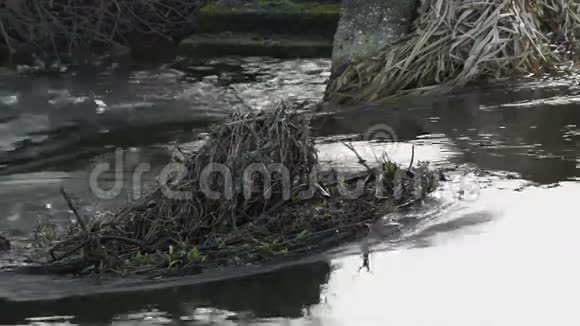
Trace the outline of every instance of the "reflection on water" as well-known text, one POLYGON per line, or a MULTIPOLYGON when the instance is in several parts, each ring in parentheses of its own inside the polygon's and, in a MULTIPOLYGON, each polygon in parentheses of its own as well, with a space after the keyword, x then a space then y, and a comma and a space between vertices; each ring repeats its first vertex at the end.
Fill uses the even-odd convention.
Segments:
POLYGON ((143 321, 152 316, 151 312, 156 311, 166 318, 188 321, 193 324, 207 318, 210 311, 214 320, 233 320, 241 318, 270 318, 277 317, 300 318, 304 313, 305 308, 320 303, 320 293, 330 274, 330 265, 325 262, 317 262, 306 265, 294 266, 275 273, 251 276, 243 279, 237 279, 194 286, 173 288, 140 293, 121 293, 92 296, 83 299, 75 298, 25 303, 0 302, 2 323, 18 324, 26 322, 30 317, 73 316, 72 323, 108 323, 115 319, 130 321, 143 321))
MULTIPOLYGON (((512 325, 579 324, 573 299, 580 289, 579 268, 574 259, 578 244, 575 199, 580 192, 578 83, 572 78, 476 87, 443 97, 404 98, 381 106, 327 107, 324 115, 315 115, 313 123, 322 162, 338 169, 357 169, 357 159, 339 140, 351 139, 361 155, 370 162, 386 151, 392 159, 408 165, 414 148, 414 162, 426 160, 447 171, 447 179, 424 205, 399 217, 409 222, 392 234, 371 233, 368 238, 304 262, 267 272, 256 270, 225 280, 220 275, 208 275, 209 283, 187 286, 188 282, 159 284, 132 280, 84 280, 0 272, 0 324, 62 323, 67 324, 120 324, 231 325, 240 324, 293 325, 512 325), (364 137, 376 125, 387 126, 400 142, 387 143, 364 137), (370 250, 369 271, 362 269, 361 249, 370 250)), ((113 68, 93 78, 95 72, 82 72, 59 79, 0 78, 0 229, 16 237, 30 230, 37 220, 64 221, 72 217, 57 190, 62 186, 74 195, 89 217, 98 209, 117 207, 135 195, 131 175, 138 163, 150 163, 152 168, 143 179, 149 184, 172 155, 175 143, 188 147, 211 122, 218 121, 233 110, 263 109, 279 98, 314 103, 320 99, 328 73, 329 60, 281 60, 259 58, 217 60, 135 70, 113 68), (122 147, 123 194, 112 200, 96 200, 86 181, 94 164, 117 162, 114 150, 122 147)), ((100 180, 105 187, 116 180, 112 173, 105 173, 100 180)), ((386 216, 384 223, 394 223, 386 216)))
MULTIPOLYGON (((482 224, 469 222, 470 227, 460 232, 436 232, 429 235, 431 245, 417 249, 402 249, 375 254, 371 257, 372 273, 355 275, 359 262, 354 256, 336 260, 342 267, 333 271, 325 291, 321 294, 328 301, 311 308, 312 314, 326 325, 390 325, 515 325, 575 324, 579 321, 574 300, 580 288, 577 276, 580 266, 575 259, 575 249, 579 244, 575 233, 578 226, 573 199, 580 191, 580 185, 568 183, 554 189, 535 188, 522 191, 489 189, 482 192, 480 199, 472 204, 472 210, 486 219, 489 213, 494 217, 493 222, 482 224)), ((449 218, 464 219, 464 213, 449 218)))
MULTIPOLYGON (((578 175, 577 163, 579 142, 580 113, 577 104, 547 105, 539 106, 535 104, 552 95, 553 89, 540 89, 534 93, 536 98, 529 99, 530 91, 524 89, 505 94, 504 89, 488 89, 484 95, 478 90, 459 94, 453 97, 416 99, 412 105, 405 107, 396 102, 376 107, 364 107, 342 108, 334 115, 326 115, 319 119, 319 134, 323 136, 359 133, 363 133, 373 125, 382 124, 391 125, 400 140, 427 139, 437 142, 437 135, 444 135, 443 143, 450 143, 457 148, 459 153, 452 161, 473 163, 482 169, 511 171, 533 181, 547 184, 569 179, 578 175), (513 101, 524 101, 520 106, 512 107, 497 104, 491 109, 491 104, 502 100, 509 104, 513 101)), ((568 92, 577 92, 573 89, 568 92)))

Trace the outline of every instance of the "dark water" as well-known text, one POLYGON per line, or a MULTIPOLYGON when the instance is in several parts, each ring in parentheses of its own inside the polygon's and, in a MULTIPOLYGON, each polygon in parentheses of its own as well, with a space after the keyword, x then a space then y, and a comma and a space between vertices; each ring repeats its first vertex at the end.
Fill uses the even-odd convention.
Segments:
MULTIPOLYGON (((357 168, 356 158, 337 140, 363 135, 355 144, 360 153, 370 160, 386 151, 395 160, 408 163, 415 145, 415 162, 423 160, 448 171, 448 179, 422 207, 408 213, 421 221, 395 238, 373 237, 300 262, 265 270, 223 271, 193 279, 168 280, 161 283, 140 283, 129 280, 84 280, 0 273, 0 324, 52 324, 299 325, 574 325, 580 322, 574 303, 580 288, 576 248, 580 246, 577 198, 580 194, 580 89, 575 77, 477 87, 444 97, 408 98, 380 106, 329 107, 313 121, 322 160, 338 168, 357 168), (364 140, 374 133, 388 131, 398 142, 384 143, 364 140), (370 271, 361 268, 360 248, 371 245, 370 271)), ((33 228, 37 220, 63 221, 72 218, 57 191, 62 185, 82 203, 86 214, 123 204, 138 192, 131 174, 139 163, 149 163, 152 170, 144 175, 143 185, 151 182, 173 153, 174 145, 193 146, 208 125, 221 119, 232 110, 263 109, 280 99, 313 103, 319 101, 329 69, 328 60, 280 61, 262 58, 217 60, 181 69, 160 67, 132 70, 112 69, 94 78, 94 72, 85 71, 59 79, 0 76, 0 230, 16 238, 33 228), (99 201, 90 190, 88 178, 96 163, 116 163, 115 149, 122 151, 123 190, 118 197, 99 201)), ((4 264, 19 259, 13 254, 0 257, 4 264)), ((103 176, 103 185, 112 184, 113 173, 103 176)))

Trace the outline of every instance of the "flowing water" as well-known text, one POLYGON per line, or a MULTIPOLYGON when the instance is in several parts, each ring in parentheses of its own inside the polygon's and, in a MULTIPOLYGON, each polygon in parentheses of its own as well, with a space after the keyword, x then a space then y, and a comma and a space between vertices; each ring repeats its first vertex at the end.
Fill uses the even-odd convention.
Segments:
MULTIPOLYGON (((580 194, 580 86, 575 76, 474 87, 449 96, 409 98, 381 106, 327 107, 313 120, 321 160, 337 168, 357 169, 357 159, 339 140, 361 135, 354 143, 362 155, 370 159, 385 152, 393 159, 409 165, 413 146, 415 150, 414 162, 426 161, 446 171, 447 181, 420 207, 406 213, 419 222, 391 237, 374 236, 320 255, 265 270, 257 268, 215 272, 210 275, 154 282, 68 278, 0 272, 0 324, 68 325, 72 324, 265 325, 575 325, 580 323, 574 304, 580 291, 580 266, 575 249, 580 246, 577 199, 580 194), (362 268, 361 248, 370 247, 369 268, 362 268), (382 133, 397 142, 378 142, 370 139, 382 133)), ((62 185, 82 205, 84 214, 119 206, 141 193, 170 159, 176 145, 192 147, 211 123, 218 122, 234 110, 263 109, 281 99, 309 103, 319 102, 329 72, 328 59, 279 61, 265 58, 231 58, 179 66, 112 68, 102 71, 75 71, 56 78, 0 75, 0 230, 14 240, 30 232, 39 221, 62 223, 73 218, 58 191, 62 185), (95 166, 105 163, 118 167, 118 176, 112 167, 99 177, 100 187, 107 188, 122 180, 118 197, 97 199, 88 181, 95 166), (143 162, 151 167, 141 180, 135 179, 134 171, 143 162)), ((0 264, 19 263, 19 253, 0 254, 0 264)))

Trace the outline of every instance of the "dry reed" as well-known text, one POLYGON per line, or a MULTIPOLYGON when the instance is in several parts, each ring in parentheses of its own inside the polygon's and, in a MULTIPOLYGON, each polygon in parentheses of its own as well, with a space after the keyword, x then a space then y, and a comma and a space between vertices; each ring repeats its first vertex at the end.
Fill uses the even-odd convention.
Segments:
POLYGON ((352 64, 339 76, 329 84, 326 94, 327 100, 345 102, 378 102, 389 97, 411 93, 421 93, 444 92, 454 88, 463 86, 472 81, 484 79, 494 79, 529 73, 541 74, 543 68, 571 59, 570 52, 577 46, 576 39, 580 25, 580 2, 573 0, 422 0, 419 9, 419 15, 414 23, 411 33, 386 48, 376 55, 352 64))

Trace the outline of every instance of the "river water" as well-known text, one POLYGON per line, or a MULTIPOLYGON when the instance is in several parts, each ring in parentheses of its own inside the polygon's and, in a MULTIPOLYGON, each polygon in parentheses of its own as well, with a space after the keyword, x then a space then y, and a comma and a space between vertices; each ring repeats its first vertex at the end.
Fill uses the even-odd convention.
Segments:
MULTIPOLYGON (((577 76, 474 87, 448 96, 407 98, 380 106, 327 107, 313 120, 322 161, 339 168, 354 169, 358 161, 338 140, 359 135, 368 136, 353 142, 359 151, 369 159, 386 151, 391 158, 406 163, 415 147, 415 162, 423 160, 446 171, 447 179, 422 206, 405 213, 418 222, 387 239, 377 235, 304 260, 270 268, 215 272, 201 277, 149 282, 65 278, 0 272, 0 325, 142 324, 191 325, 579 325, 575 303, 580 292, 580 266, 576 249, 580 247, 578 201, 580 193, 580 89, 577 76), (376 142, 370 135, 386 131, 397 142, 376 142), (370 246, 370 268, 362 268, 361 248, 370 246)), ((282 61, 264 58, 227 58, 189 65, 121 68, 112 66, 104 71, 75 71, 56 78, 0 75, 0 230, 15 240, 32 230, 38 221, 61 223, 72 218, 58 191, 62 185, 82 207, 88 217, 97 210, 118 207, 140 193, 170 159, 176 145, 192 147, 211 123, 220 121, 233 110, 263 110, 279 100, 318 103, 330 72, 327 59, 282 61), (123 186, 118 197, 97 199, 88 182, 96 164, 119 164, 120 176, 108 171, 99 180, 104 188, 120 178, 123 186), (140 163, 150 163, 151 169, 140 182, 131 174, 140 163)), ((20 261, 17 253, 0 255, 1 265, 20 261)))

